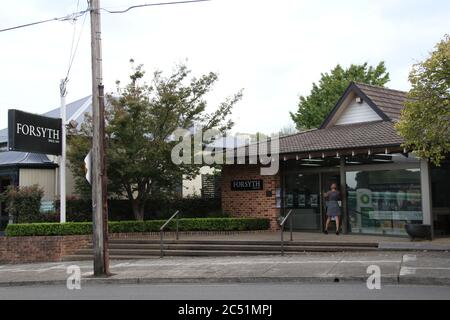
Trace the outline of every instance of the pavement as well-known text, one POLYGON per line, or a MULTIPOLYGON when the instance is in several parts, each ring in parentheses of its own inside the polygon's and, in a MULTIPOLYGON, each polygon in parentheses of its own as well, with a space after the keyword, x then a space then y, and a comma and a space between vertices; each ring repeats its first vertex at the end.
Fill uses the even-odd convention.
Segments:
MULTIPOLYGON (((322 233, 304 232, 293 232, 293 241, 298 242, 302 242, 343 243, 359 243, 378 244, 379 250, 403 251, 446 251, 450 252, 450 237, 437 238, 432 241, 424 240, 411 241, 408 237, 392 236, 368 235, 351 234, 347 235, 342 234, 338 236, 331 232, 328 236, 322 233)), ((280 241, 280 232, 257 232, 253 233, 243 232, 230 234, 224 233, 225 234, 201 235, 180 232, 180 240, 225 241, 233 240, 234 241, 280 241)), ((126 239, 141 240, 159 240, 159 233, 144 236, 138 235, 129 237, 126 239)), ((171 232, 166 232, 165 239, 170 240, 175 239, 175 234, 171 232)), ((290 233, 286 231, 283 236, 286 242, 290 239, 290 233)))
POLYGON ((381 273, 382 284, 401 285, 421 285, 450 286, 450 252, 383 252, 342 253, 307 253, 298 255, 238 257, 170 257, 145 260, 111 261, 110 270, 114 275, 107 278, 96 278, 92 276, 92 261, 17 265, 0 265, 0 287, 44 285, 66 285, 69 276, 68 271, 69 266, 76 266, 80 268, 82 284, 171 284, 258 283, 318 283, 322 284, 341 283, 365 283, 370 276, 368 268, 375 266, 381 273))

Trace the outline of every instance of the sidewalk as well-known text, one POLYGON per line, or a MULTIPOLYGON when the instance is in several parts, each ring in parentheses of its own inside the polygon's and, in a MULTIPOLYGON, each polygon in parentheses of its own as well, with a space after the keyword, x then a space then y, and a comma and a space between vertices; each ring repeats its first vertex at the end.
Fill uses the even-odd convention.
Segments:
POLYGON ((68 277, 67 268, 72 265, 78 265, 81 269, 83 285, 96 284, 134 284, 189 283, 237 283, 290 282, 327 283, 365 282, 368 278, 367 267, 374 265, 379 266, 382 274, 382 284, 404 284, 439 285, 450 286, 450 253, 442 252, 371 252, 369 253, 328 253, 296 255, 282 257, 278 256, 199 258, 173 258, 121 261, 111 261, 111 271, 114 275, 109 278, 92 278, 92 262, 78 262, 35 264, 10 266, 6 265, 0 266, 0 286, 49 285, 60 285, 65 286, 68 277))
MULTIPOLYGON (((450 237, 437 238, 432 241, 424 240, 411 241, 408 237, 381 236, 377 235, 362 235, 352 234, 346 235, 342 234, 338 236, 331 232, 328 236, 322 233, 302 232, 293 232, 293 241, 305 243, 313 242, 346 244, 347 243, 360 243, 377 244, 380 250, 393 251, 437 251, 450 252, 450 237)), ((244 233, 229 235, 193 235, 180 233, 180 240, 227 241, 271 241, 280 242, 280 232, 259 232, 257 233, 244 233)), ((128 239, 138 240, 159 239, 159 233, 152 236, 148 236, 144 237, 137 235, 128 239)), ((165 240, 171 240, 175 238, 174 232, 166 232, 165 240)), ((290 238, 290 232, 285 231, 284 237, 287 244, 290 238)))

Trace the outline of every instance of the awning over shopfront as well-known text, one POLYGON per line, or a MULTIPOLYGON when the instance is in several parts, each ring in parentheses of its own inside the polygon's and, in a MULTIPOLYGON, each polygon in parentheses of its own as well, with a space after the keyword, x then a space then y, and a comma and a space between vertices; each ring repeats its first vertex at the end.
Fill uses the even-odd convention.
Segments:
POLYGON ((58 167, 58 165, 51 161, 46 155, 29 153, 19 152, 0 152, 0 168, 8 167, 29 168, 49 168, 49 169, 58 167))

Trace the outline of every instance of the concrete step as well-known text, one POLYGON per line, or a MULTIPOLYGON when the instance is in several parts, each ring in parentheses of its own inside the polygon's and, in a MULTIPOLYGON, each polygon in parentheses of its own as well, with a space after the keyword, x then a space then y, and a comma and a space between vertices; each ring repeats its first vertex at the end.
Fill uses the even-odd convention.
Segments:
MULTIPOLYGON (((280 241, 267 241, 223 240, 178 240, 168 239, 164 240, 164 244, 189 245, 239 245, 262 246, 280 246, 280 241)), ((286 246, 314 246, 318 247, 322 246, 327 247, 365 247, 378 248, 378 243, 360 242, 340 242, 332 241, 326 242, 320 241, 294 241, 292 242, 285 240, 284 245, 286 246)), ((128 239, 126 240, 110 240, 110 245, 126 245, 133 244, 150 245, 154 244, 159 245, 161 240, 136 240, 128 239)))
MULTIPOLYGON (((280 241, 263 241, 215 240, 168 240, 164 242, 164 256, 171 256, 245 256, 268 255, 281 255, 281 246, 280 241)), ((374 243, 349 243, 327 242, 293 242, 285 241, 284 246, 285 254, 298 254, 328 252, 361 252, 374 251, 378 250, 378 244, 374 243)), ((160 256, 160 241, 156 240, 111 240, 109 244, 109 254, 111 259, 142 259, 155 258, 160 256)), ((67 261, 88 260, 92 260, 92 243, 87 248, 80 250, 74 254, 66 257, 67 261)))
MULTIPOLYGON (((194 247, 188 248, 172 247, 164 249, 164 254, 168 256, 226 256, 249 255, 277 255, 281 253, 281 248, 270 248, 228 247, 221 248, 211 247, 194 247)), ((287 247, 284 251, 288 254, 315 252, 350 252, 373 251, 378 249, 369 248, 325 247, 287 247)), ((134 256, 138 257, 159 256, 160 252, 159 248, 147 249, 137 248, 115 249, 110 248, 109 253, 111 258, 118 256, 134 256)), ((80 256, 92 255, 92 249, 84 249, 79 251, 75 254, 80 256)))
MULTIPOLYGON (((190 251, 188 250, 207 251, 269 251, 280 252, 281 248, 280 244, 274 245, 230 245, 226 244, 220 245, 198 244, 172 244, 170 245, 164 245, 163 247, 165 251, 177 250, 190 251)), ((303 252, 308 251, 324 252, 347 251, 371 251, 378 250, 377 248, 369 247, 355 247, 341 246, 337 247, 311 246, 285 246, 284 248, 286 252, 297 251, 303 252)), ((133 250, 145 251, 160 250, 160 244, 111 244, 109 247, 110 252, 133 250)), ((92 249, 92 247, 85 249, 86 250, 92 249)))

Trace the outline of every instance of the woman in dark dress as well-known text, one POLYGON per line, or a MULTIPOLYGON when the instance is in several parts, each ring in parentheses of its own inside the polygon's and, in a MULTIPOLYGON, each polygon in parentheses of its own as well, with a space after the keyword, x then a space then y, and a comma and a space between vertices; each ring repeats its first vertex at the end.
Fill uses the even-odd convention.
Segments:
POLYGON ((326 225, 324 233, 328 235, 328 228, 332 218, 336 218, 336 235, 339 235, 341 210, 340 211, 339 201, 341 200, 341 196, 339 191, 337 189, 337 184, 333 183, 331 186, 330 191, 324 194, 324 197, 326 201, 327 213, 327 218, 326 225))

